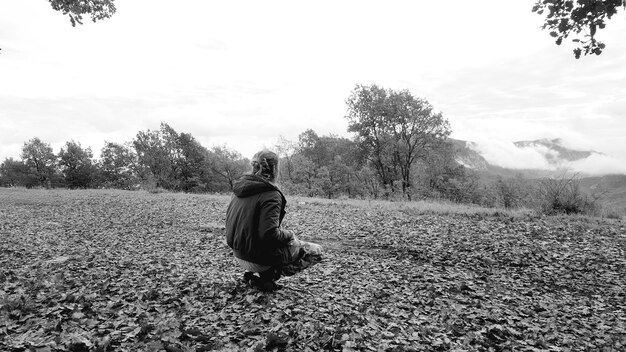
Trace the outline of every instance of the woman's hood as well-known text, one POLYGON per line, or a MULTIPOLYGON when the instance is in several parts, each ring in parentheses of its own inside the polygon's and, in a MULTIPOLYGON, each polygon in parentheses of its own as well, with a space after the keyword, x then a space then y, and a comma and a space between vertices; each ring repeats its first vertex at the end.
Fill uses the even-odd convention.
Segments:
POLYGON ((238 197, 243 198, 247 197, 268 191, 275 190, 279 191, 277 187, 268 181, 258 176, 254 175, 244 175, 243 177, 236 181, 233 186, 233 193, 238 197))

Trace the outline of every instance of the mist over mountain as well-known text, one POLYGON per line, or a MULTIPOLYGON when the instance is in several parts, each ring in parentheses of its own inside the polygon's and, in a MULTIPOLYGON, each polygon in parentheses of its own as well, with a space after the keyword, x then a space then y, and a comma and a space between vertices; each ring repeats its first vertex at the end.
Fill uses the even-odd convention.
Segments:
POLYGON ((508 176, 520 173, 527 177, 542 177, 571 172, 587 177, 614 174, 626 174, 626 165, 616 158, 594 150, 578 150, 565 146, 562 140, 558 139, 542 139, 527 141, 506 142, 500 141, 482 141, 478 142, 450 139, 455 151, 456 161, 468 168, 503 176, 508 176))
POLYGON ((562 140, 557 138, 558 139, 542 139, 530 141, 519 141, 512 143, 519 148, 529 148, 537 151, 543 154, 547 162, 553 165, 561 165, 565 162, 572 162, 587 158, 595 154, 600 155, 604 154, 593 151, 582 151, 570 149, 563 146, 562 140))

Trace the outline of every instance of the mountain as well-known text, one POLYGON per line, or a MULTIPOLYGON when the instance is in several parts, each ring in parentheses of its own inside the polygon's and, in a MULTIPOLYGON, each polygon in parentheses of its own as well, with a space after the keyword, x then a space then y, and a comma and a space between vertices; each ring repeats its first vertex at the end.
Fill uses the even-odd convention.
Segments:
POLYGON ((460 164, 468 168, 473 169, 479 171, 484 171, 489 169, 490 165, 487 161, 477 150, 477 143, 449 138, 448 141, 452 146, 455 156, 455 160, 460 164))

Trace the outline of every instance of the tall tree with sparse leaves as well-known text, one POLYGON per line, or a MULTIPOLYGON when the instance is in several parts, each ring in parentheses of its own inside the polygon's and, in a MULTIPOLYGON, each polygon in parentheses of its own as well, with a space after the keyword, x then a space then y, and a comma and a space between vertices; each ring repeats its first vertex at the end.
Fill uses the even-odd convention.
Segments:
POLYGON ((410 199, 411 175, 411 168, 417 160, 426 156, 430 151, 439 147, 446 139, 451 132, 448 121, 424 99, 416 98, 407 90, 395 91, 390 89, 386 90, 374 84, 369 86, 357 85, 347 101, 348 111, 349 131, 357 133, 357 141, 360 147, 365 150, 370 161, 379 175, 381 182, 395 192, 394 181, 401 181, 402 190, 410 199))
POLYGON ((241 177, 249 167, 249 160, 243 158, 239 152, 230 149, 225 146, 216 146, 211 151, 211 156, 210 161, 211 169, 216 176, 218 176, 228 184, 229 190, 233 189, 234 181, 241 177))

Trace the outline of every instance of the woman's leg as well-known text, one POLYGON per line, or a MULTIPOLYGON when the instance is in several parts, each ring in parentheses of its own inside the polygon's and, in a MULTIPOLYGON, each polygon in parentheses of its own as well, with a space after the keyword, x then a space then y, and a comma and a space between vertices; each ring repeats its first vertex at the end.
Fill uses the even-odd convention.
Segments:
MULTIPOLYGON (((320 262, 322 258, 322 249, 319 245, 295 239, 287 246, 277 249, 275 253, 276 263, 266 270, 254 270, 258 275, 258 277, 251 272, 244 274, 244 278, 252 285, 263 291, 272 291, 278 288, 275 282, 282 276, 291 276, 320 262)), ((248 266, 244 266, 248 270, 253 267, 248 266)))
POLYGON ((282 263, 281 274, 287 276, 291 276, 312 266, 318 263, 322 260, 322 249, 320 245, 295 239, 297 240, 292 241, 288 247, 289 256, 286 256, 287 260, 282 263))
POLYGON ((279 288, 275 281, 280 278, 281 273, 278 267, 273 267, 265 271, 258 273, 259 277, 257 281, 252 284, 262 291, 268 292, 273 291, 279 288))

